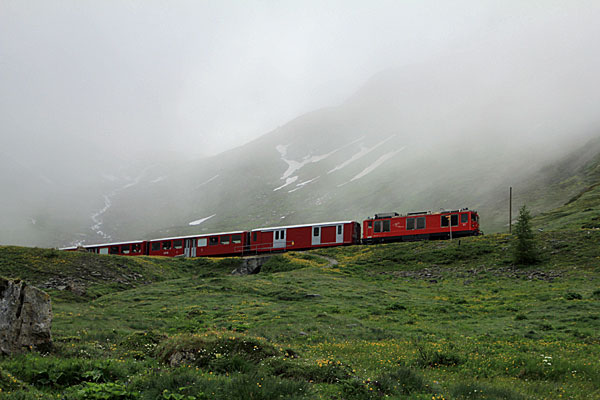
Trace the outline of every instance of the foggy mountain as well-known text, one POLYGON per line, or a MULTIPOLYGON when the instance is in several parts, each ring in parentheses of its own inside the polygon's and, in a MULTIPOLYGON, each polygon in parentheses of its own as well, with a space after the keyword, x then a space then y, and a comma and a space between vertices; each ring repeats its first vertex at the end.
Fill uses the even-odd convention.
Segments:
MULTIPOLYGON (((51 221, 62 234, 34 242, 49 245, 66 245, 82 241, 86 243, 133 239, 333 220, 360 220, 377 212, 391 211, 406 212, 467 207, 479 210, 484 232, 506 229, 508 186, 515 187, 515 208, 526 202, 536 213, 559 205, 589 184, 577 173, 600 152, 599 141, 587 141, 600 135, 600 118, 594 109, 600 98, 596 73, 599 63, 560 65, 553 63, 554 53, 542 49, 531 63, 494 68, 494 60, 515 56, 505 49, 492 47, 384 71, 371 79, 343 104, 305 114, 245 145, 215 156, 193 161, 171 161, 146 163, 126 178, 121 173, 108 180, 105 172, 87 214, 69 215, 67 221, 51 221), (65 242, 65 225, 71 229, 70 239, 65 242), (540 71, 540 56, 547 67, 540 71)), ((526 46, 512 51, 529 51, 526 46)))

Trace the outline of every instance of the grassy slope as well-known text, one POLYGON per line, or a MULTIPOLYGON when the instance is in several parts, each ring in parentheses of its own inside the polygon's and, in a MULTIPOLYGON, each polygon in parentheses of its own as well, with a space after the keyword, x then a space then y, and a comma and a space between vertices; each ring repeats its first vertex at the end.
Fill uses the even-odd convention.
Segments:
MULTIPOLYGON (((510 236, 494 235, 457 241, 412 243, 330 249, 317 252, 340 261, 333 266, 311 254, 289 254, 272 259, 262 274, 238 278, 229 274, 236 260, 166 260, 158 258, 126 258, 8 247, 0 248, 0 274, 40 282, 54 274, 82 276, 103 267, 121 278, 126 270, 136 271, 142 278, 116 285, 90 277, 89 286, 95 288, 94 294, 79 300, 52 289, 54 316, 53 333, 57 346, 55 356, 45 359, 33 354, 15 360, 0 359, 0 368, 28 388, 30 393, 62 393, 70 385, 46 379, 44 386, 24 365, 45 363, 65 376, 65 363, 104 362, 80 368, 89 372, 110 370, 116 362, 118 371, 95 381, 126 382, 151 397, 152 385, 198 398, 236 393, 240 397, 375 398, 386 394, 394 398, 562 398, 591 399, 600 397, 600 336, 600 284, 600 231, 542 233, 540 239, 545 261, 533 268, 517 269, 510 264, 510 236), (208 335, 241 335, 295 351, 301 355, 287 370, 266 368, 265 363, 243 369, 238 360, 221 355, 180 382, 181 369, 157 366, 156 353, 130 344, 136 332, 152 338, 199 332, 208 335), (410 375, 393 383, 413 382, 413 394, 403 394, 403 389, 385 388, 385 377, 405 371, 410 375), (341 365, 346 367, 349 374, 339 376, 341 365), (304 387, 294 379, 313 382, 304 387), (329 373, 341 380, 321 378, 329 373), (149 384, 148 371, 157 374, 149 384), (482 389, 491 397, 480 397, 482 389)), ((17 389, 8 377, 2 390, 17 389)))

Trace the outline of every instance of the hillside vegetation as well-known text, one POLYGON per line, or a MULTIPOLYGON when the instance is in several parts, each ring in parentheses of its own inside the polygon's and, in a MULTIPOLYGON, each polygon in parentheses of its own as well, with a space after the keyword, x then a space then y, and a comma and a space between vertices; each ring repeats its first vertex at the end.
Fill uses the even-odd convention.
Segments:
POLYGON ((600 230, 545 232, 537 235, 544 261, 526 269, 511 265, 511 236, 495 235, 457 240, 346 247, 273 256, 258 275, 239 277, 230 274, 239 259, 167 259, 147 257, 130 258, 0 246, 0 274, 46 286, 53 299, 55 349, 49 354, 30 353, 17 357, 0 359, 0 388, 5 398, 130 399, 270 399, 274 398, 375 399, 594 399, 600 397, 600 315, 600 230))

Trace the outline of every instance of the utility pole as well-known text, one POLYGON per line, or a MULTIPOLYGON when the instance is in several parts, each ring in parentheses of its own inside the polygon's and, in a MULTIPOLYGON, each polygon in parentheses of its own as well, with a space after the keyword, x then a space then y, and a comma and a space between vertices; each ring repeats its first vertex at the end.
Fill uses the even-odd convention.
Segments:
POLYGON ((512 187, 509 187, 509 233, 512 233, 512 187))

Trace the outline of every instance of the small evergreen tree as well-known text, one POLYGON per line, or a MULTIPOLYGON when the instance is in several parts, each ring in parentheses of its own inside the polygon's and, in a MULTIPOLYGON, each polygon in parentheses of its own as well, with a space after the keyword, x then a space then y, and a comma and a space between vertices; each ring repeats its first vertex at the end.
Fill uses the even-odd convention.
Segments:
POLYGON ((514 259, 515 263, 523 265, 530 265, 535 263, 539 260, 536 242, 531 227, 531 216, 525 204, 520 210, 518 219, 515 228, 516 242, 514 246, 514 259))

